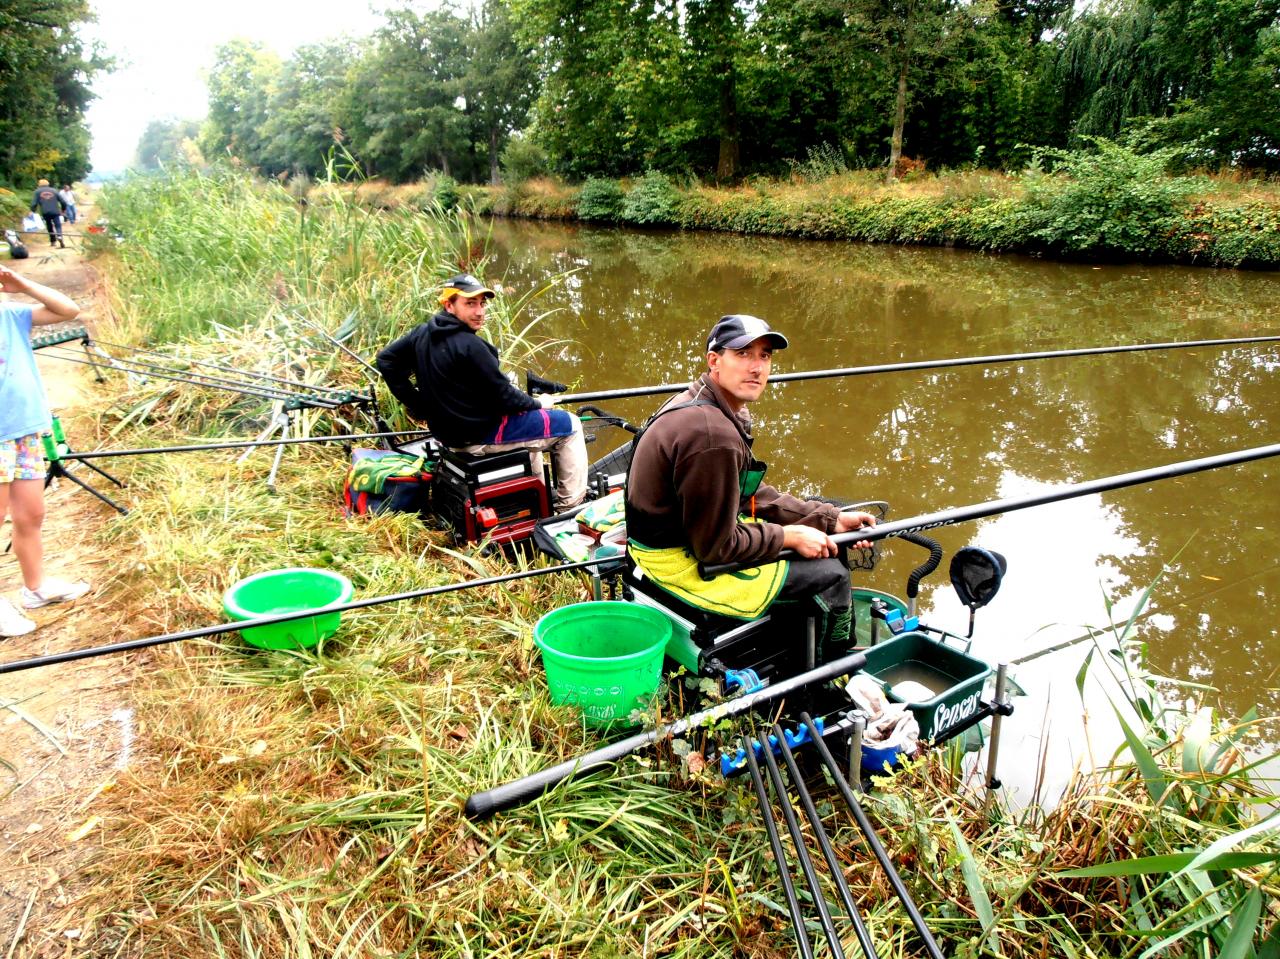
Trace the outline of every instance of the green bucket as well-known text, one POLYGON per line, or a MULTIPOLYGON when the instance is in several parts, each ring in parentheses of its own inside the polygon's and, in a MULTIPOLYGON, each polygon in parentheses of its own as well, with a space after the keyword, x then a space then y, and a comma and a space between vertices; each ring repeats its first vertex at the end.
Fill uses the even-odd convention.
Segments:
MULTIPOLYGON (((224 609, 233 620, 246 620, 323 608, 348 603, 353 596, 353 586, 347 578, 330 570, 306 568, 288 568, 256 574, 238 582, 226 591, 223 598, 224 609)), ((267 649, 295 649, 312 647, 337 631, 340 621, 340 612, 332 612, 275 624, 249 628, 241 631, 244 640, 254 646, 267 649)))
POLYGON ((671 633, 670 620, 657 609, 616 601, 597 601, 566 605, 543 616, 534 627, 534 642, 542 652, 552 704, 579 706, 587 726, 633 725, 628 717, 635 708, 648 709, 658 689, 665 648, 671 633))
MULTIPOLYGON (((896 609, 905 617, 907 613, 907 604, 902 600, 890 594, 870 589, 855 588, 852 592, 855 645, 859 647, 869 646, 871 642, 872 622, 870 607, 872 600, 879 599, 883 601, 892 609, 896 609)), ((886 626, 879 623, 878 641, 882 642, 893 637, 886 626)))

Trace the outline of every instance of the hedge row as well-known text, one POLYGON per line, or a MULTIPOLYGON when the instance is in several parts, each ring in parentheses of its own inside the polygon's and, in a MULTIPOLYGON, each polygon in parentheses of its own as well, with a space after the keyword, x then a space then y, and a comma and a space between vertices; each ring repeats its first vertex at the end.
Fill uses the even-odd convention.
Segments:
POLYGON ((662 173, 651 173, 633 183, 594 179, 577 188, 542 180, 505 187, 462 187, 481 213, 803 238, 965 247, 982 250, 1112 262, 1132 260, 1271 269, 1280 268, 1280 196, 1256 190, 1252 195, 1217 194, 1204 179, 1183 178, 1083 180, 1043 175, 1031 182, 1013 178, 984 180, 980 190, 943 188, 913 192, 913 185, 869 188, 865 179, 797 185, 768 183, 730 189, 678 186, 662 173))

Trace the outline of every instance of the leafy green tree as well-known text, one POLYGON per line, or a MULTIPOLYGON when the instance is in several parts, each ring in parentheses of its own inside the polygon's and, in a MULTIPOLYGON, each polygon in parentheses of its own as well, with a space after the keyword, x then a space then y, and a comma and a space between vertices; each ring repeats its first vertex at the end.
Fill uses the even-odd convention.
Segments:
POLYGON ((995 8, 983 0, 964 5, 955 0, 846 0, 846 13, 851 33, 879 67, 877 74, 893 88, 892 125, 887 177, 891 182, 895 177, 899 159, 902 155, 907 113, 911 103, 913 88, 925 85, 943 69, 943 63, 967 63, 964 52, 976 22, 993 14, 995 8))
POLYGON ((468 41, 468 58, 461 85, 468 115, 473 119, 477 136, 485 143, 488 161, 489 182, 496 186, 501 180, 500 161, 509 136, 524 126, 537 93, 538 81, 533 52, 526 42, 518 38, 506 6, 499 0, 485 0, 472 27, 468 41))
POLYGON ((143 169, 156 170, 163 166, 188 163, 190 147, 199 135, 201 125, 199 121, 190 120, 163 119, 150 121, 139 140, 135 153, 135 162, 143 169))
POLYGON ((342 137, 335 110, 346 88, 349 72, 356 61, 358 46, 348 39, 300 47, 284 64, 271 91, 268 116, 261 131, 266 159, 280 168, 315 175, 324 170, 330 150, 342 137))
POLYGON ((1240 164, 1266 169, 1280 169, 1280 89, 1275 81, 1280 72, 1280 0, 1119 0, 1075 17, 1057 43, 1058 54, 1045 82, 1060 95, 1061 123, 1069 143, 1094 135, 1114 137, 1126 131, 1140 131, 1156 145, 1198 144, 1200 161, 1213 165, 1240 164))
POLYGON ((342 128, 347 132, 351 151, 360 158, 368 171, 400 181, 416 178, 426 170, 437 169, 460 180, 474 179, 477 164, 462 80, 466 70, 468 23, 446 8, 421 14, 406 8, 386 12, 387 25, 375 34, 372 45, 353 70, 339 113, 342 128))
POLYGON ((512 13, 522 37, 539 52, 542 85, 535 109, 533 133, 561 171, 578 178, 597 174, 619 176, 649 167, 670 169, 685 161, 685 152, 698 131, 690 113, 695 107, 685 89, 682 59, 686 53, 679 29, 679 11, 674 0, 634 3, 624 0, 510 0, 512 13))
POLYGON ((280 78, 282 66, 278 57, 259 43, 241 39, 234 39, 216 49, 214 65, 208 77, 209 103, 208 117, 201 138, 201 149, 209 160, 227 154, 267 173, 274 173, 286 167, 278 158, 271 155, 266 134, 266 125, 275 85, 280 78))
POLYGON ((89 171, 89 136, 83 113, 93 97, 90 87, 94 74, 111 68, 111 61, 95 49, 86 49, 75 28, 93 19, 88 0, 0 0, 0 180, 22 189, 30 187, 39 176, 67 183, 81 178, 89 171))

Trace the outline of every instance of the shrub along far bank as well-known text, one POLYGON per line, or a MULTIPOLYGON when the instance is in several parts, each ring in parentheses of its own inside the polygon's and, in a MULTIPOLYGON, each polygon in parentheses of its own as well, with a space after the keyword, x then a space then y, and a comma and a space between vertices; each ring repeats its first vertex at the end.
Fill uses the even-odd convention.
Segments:
POLYGON ((543 178, 497 187, 458 187, 460 197, 484 214, 646 227, 664 227, 801 238, 962 247, 993 252, 1112 262, 1143 261, 1259 269, 1280 269, 1280 193, 1255 185, 1243 190, 1206 177, 1167 176, 1148 158, 1111 145, 1112 152, 1068 154, 1051 175, 1035 168, 1015 177, 983 171, 923 176, 886 186, 872 170, 847 172, 817 180, 753 180, 733 188, 680 183, 656 171, 630 182, 593 178, 577 186, 543 178))

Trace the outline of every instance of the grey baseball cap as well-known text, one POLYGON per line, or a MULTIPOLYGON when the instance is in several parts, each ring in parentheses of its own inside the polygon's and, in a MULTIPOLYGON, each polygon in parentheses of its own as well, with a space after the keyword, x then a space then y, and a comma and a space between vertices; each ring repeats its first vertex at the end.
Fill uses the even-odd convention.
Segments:
POLYGON ((726 349, 738 349, 766 336, 775 349, 786 349, 789 344, 785 336, 771 329, 765 321, 755 316, 744 314, 735 314, 722 317, 711 330, 707 339, 707 352, 716 352, 726 349))

